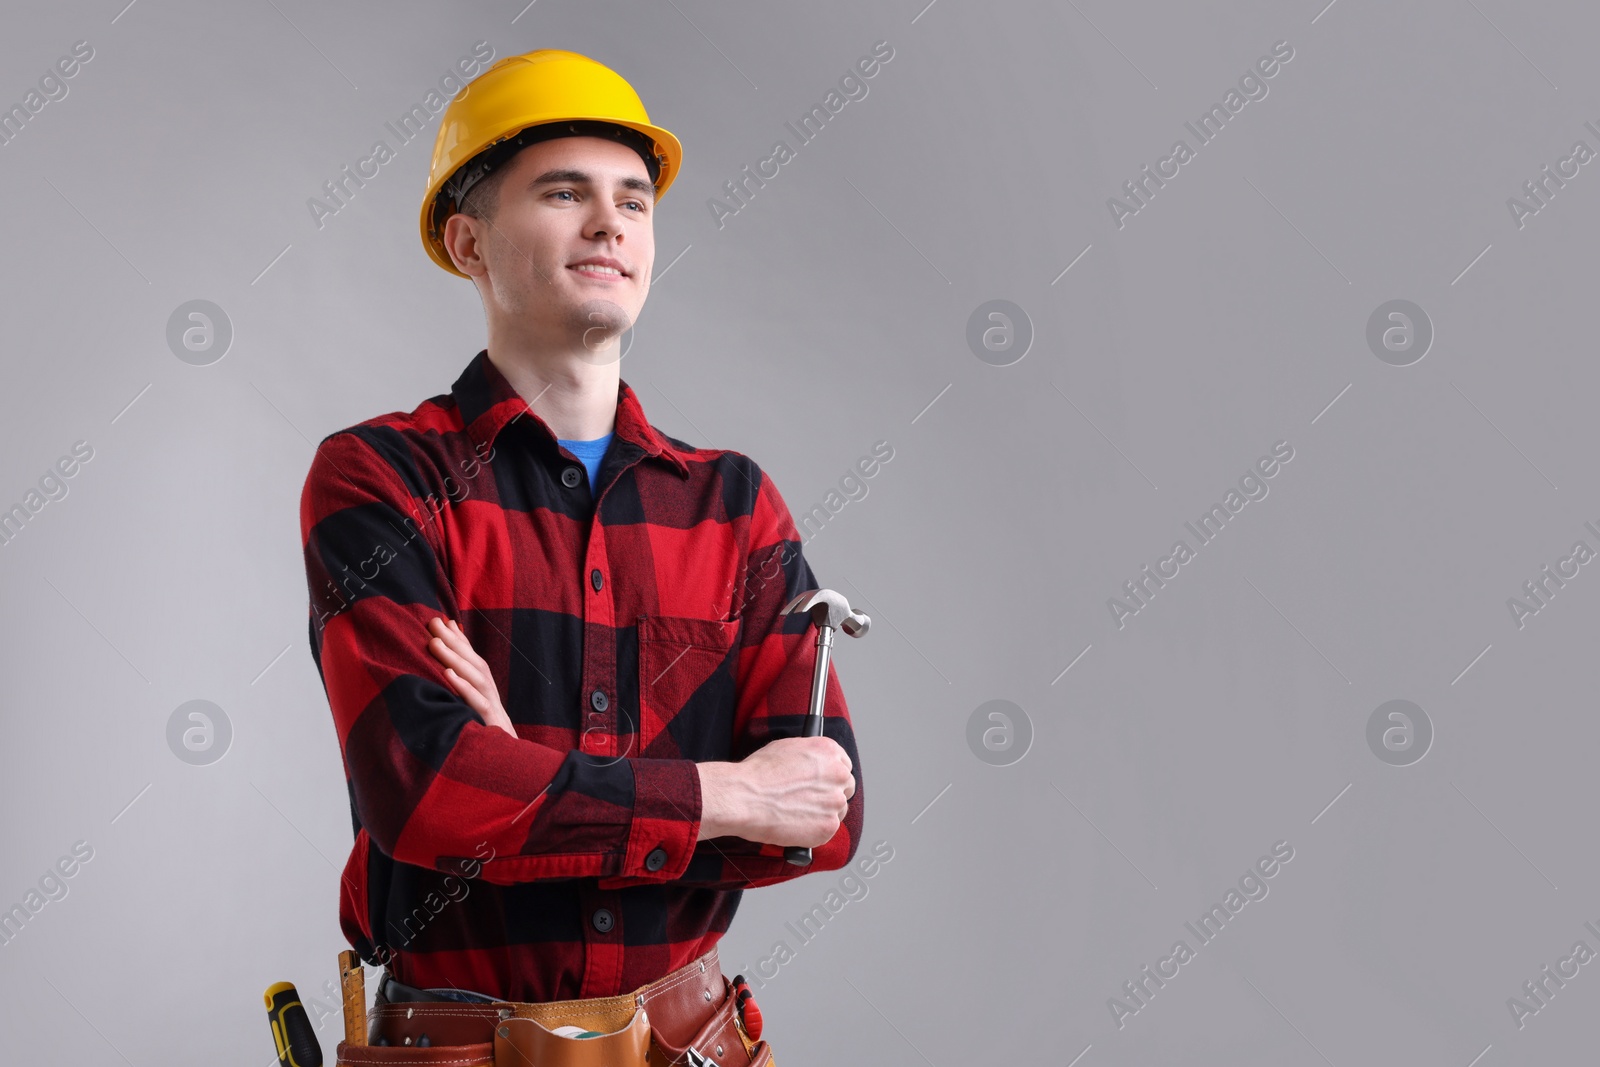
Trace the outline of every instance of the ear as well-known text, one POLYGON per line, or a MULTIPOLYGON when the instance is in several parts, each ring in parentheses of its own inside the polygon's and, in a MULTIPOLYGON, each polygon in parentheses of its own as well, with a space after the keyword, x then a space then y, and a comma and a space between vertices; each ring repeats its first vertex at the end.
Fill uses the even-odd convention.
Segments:
POLYGON ((483 254, 482 241, 487 235, 487 224, 459 211, 447 217, 442 236, 443 245, 457 268, 470 277, 479 277, 487 274, 487 266, 483 254))

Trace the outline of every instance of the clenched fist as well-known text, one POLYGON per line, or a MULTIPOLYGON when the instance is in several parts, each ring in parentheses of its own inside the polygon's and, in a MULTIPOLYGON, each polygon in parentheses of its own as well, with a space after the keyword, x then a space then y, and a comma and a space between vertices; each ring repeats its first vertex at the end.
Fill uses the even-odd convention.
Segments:
POLYGON ((702 818, 699 839, 732 835, 754 842, 785 846, 820 847, 832 838, 846 815, 856 786, 850 757, 831 737, 784 737, 766 744, 739 763, 715 762, 698 764, 702 789, 702 818))

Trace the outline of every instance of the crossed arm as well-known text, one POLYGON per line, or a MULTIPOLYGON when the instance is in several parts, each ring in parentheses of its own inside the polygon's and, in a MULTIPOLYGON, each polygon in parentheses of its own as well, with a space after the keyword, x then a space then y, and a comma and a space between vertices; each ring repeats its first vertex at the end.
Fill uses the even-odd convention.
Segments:
MULTIPOLYGON (((758 843, 816 847, 832 839, 848 812, 848 803, 856 790, 851 761, 844 749, 830 737, 778 737, 739 762, 697 762, 703 800, 699 840, 731 836, 758 843)), ((443 666, 447 682, 486 725, 518 736, 501 700, 487 663, 479 656, 454 620, 429 619, 427 649, 443 666)))
POLYGON ((751 463, 748 478, 756 487, 744 573, 759 576, 738 606, 745 624, 734 672, 738 691, 731 763, 636 756, 609 760, 519 737, 503 710, 493 677, 460 632, 441 621, 459 617, 456 589, 445 569, 446 550, 416 497, 426 480, 402 435, 371 427, 333 434, 320 445, 301 499, 301 534, 312 602, 308 635, 334 718, 355 816, 373 846, 402 863, 455 872, 481 864, 486 882, 505 885, 550 878, 599 877, 602 889, 670 882, 734 890, 773 884, 807 873, 783 860, 784 845, 807 845, 815 850, 815 870, 832 870, 850 861, 860 836, 864 810, 850 722, 830 667, 824 737, 783 737, 805 707, 811 674, 802 631, 781 618, 780 606, 816 581, 798 548, 798 533, 776 487, 751 463), (645 862, 656 849, 666 849, 667 864, 654 869, 645 862))

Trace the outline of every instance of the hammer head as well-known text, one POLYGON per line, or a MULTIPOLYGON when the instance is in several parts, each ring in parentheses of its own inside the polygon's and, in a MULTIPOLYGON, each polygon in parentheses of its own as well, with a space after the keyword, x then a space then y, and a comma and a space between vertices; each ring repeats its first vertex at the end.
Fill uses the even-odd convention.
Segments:
POLYGON ((866 633, 870 625, 870 617, 864 613, 852 609, 844 595, 830 589, 813 589, 800 594, 785 605, 780 614, 784 615, 799 613, 809 614, 815 626, 843 630, 848 636, 859 637, 866 633))

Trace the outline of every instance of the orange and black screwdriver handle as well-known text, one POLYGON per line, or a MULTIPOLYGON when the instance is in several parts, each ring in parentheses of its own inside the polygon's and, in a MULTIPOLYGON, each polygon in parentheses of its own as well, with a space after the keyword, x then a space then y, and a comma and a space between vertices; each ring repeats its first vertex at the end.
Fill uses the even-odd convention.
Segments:
POLYGON ((280 1067, 323 1067, 323 1057, 321 1048, 295 986, 289 982, 278 982, 268 987, 264 994, 264 998, 280 1067))

